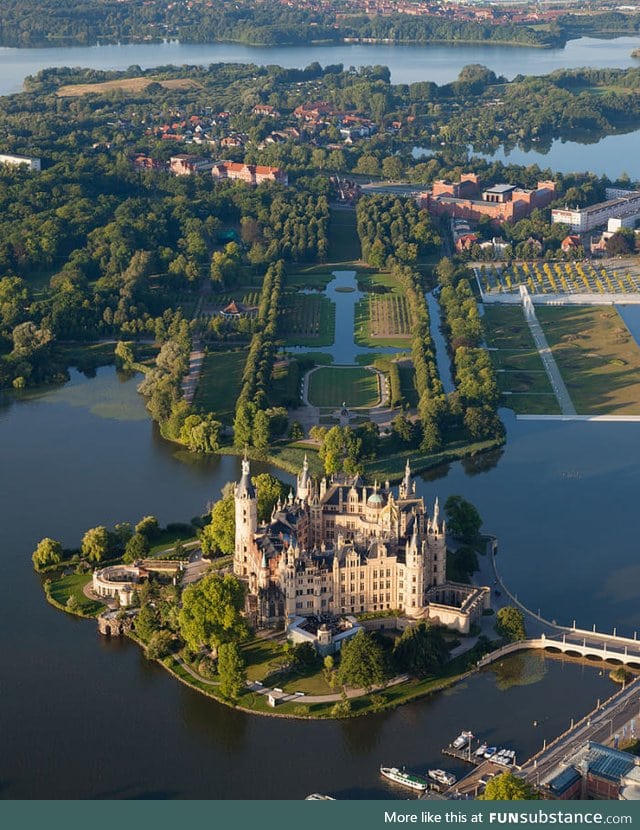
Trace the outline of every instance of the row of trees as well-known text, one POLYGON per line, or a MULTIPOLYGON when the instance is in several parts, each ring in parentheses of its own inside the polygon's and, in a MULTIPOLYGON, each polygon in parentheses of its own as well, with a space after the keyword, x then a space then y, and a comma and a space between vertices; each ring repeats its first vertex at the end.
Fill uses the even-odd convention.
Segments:
POLYGON ((280 407, 268 407, 268 390, 271 379, 276 348, 279 302, 284 280, 284 262, 280 260, 268 267, 264 278, 257 316, 255 333, 252 338, 243 374, 241 391, 236 404, 234 423, 234 444, 240 448, 250 444, 258 449, 265 449, 274 438, 285 431, 288 423, 286 410, 280 407))
POLYGON ((465 428, 473 440, 480 440, 502 436, 504 428, 497 414, 497 409, 500 397, 496 376, 487 351, 481 347, 483 332, 476 302, 463 269, 456 271, 451 261, 445 258, 436 266, 436 273, 441 290, 439 299, 443 314, 444 327, 455 369, 457 401, 465 428))

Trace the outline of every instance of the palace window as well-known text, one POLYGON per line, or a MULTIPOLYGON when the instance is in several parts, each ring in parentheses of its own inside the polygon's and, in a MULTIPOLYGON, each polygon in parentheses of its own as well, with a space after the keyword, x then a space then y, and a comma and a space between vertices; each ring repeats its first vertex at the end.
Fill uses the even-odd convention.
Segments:
POLYGON ((391 571, 392 570, 388 569, 386 571, 386 577, 390 577, 391 575, 391 571))

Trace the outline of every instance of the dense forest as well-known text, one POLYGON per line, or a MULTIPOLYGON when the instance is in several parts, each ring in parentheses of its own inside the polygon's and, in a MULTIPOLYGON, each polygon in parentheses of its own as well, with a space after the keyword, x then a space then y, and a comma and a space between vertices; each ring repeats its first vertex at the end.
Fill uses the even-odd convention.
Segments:
POLYGON ((481 22, 402 14, 369 17, 365 14, 336 15, 337 8, 327 5, 318 10, 288 7, 274 0, 259 3, 222 1, 214 4, 202 2, 187 3, 158 0, 144 4, 119 2, 115 0, 82 0, 71 5, 61 0, 5 0, 0 7, 0 44, 8 46, 29 46, 81 44, 156 39, 171 37, 187 42, 232 41, 256 45, 282 45, 339 41, 345 38, 381 39, 394 42, 454 41, 459 42, 502 42, 546 47, 563 45, 567 35, 562 27, 539 28, 523 24, 481 22))

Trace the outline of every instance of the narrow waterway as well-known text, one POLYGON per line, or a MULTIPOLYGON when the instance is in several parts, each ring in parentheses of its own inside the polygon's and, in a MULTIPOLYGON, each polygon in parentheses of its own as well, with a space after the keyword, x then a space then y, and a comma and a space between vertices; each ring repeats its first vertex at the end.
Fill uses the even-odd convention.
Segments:
POLYGON ((427 292, 425 295, 429 313, 431 336, 434 344, 436 361, 438 371, 445 393, 449 393, 455 391, 455 385, 453 379, 451 361, 448 352, 446 340, 442 333, 441 329, 442 321, 440 307, 438 300, 434 297, 432 292, 427 292))

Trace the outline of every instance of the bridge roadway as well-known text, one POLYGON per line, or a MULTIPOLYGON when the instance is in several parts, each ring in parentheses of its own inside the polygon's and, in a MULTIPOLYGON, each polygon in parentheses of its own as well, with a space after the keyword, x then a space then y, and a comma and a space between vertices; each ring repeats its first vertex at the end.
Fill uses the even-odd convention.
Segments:
POLYGON ((603 660, 612 663, 621 663, 640 670, 640 641, 594 632, 569 629, 551 636, 543 633, 536 637, 510 643, 486 655, 478 661, 478 667, 483 667, 502 657, 520 650, 535 649, 545 649, 558 651, 574 656, 603 660))
POLYGON ((638 678, 590 713, 529 759, 519 769, 530 783, 537 785, 567 756, 572 754, 587 741, 597 742, 602 744, 611 743, 614 736, 619 733, 633 719, 640 720, 640 678, 638 678))

